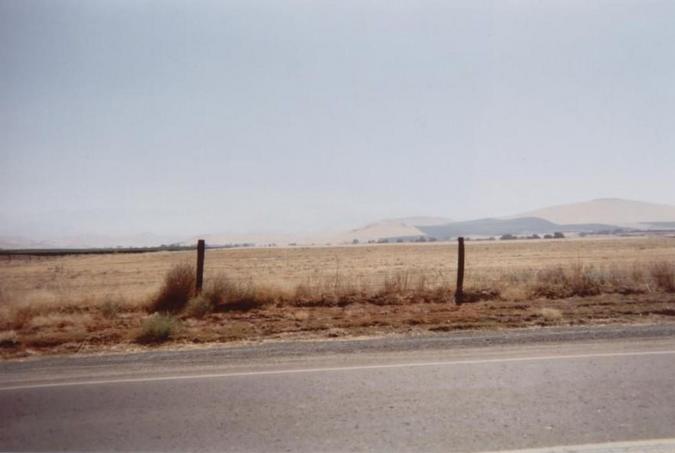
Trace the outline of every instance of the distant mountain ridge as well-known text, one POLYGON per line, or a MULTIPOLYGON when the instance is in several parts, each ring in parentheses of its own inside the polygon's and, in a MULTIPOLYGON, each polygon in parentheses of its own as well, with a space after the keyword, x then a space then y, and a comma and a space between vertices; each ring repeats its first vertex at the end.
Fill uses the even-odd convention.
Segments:
MULTIPOLYGON (((334 245, 355 242, 367 242, 425 237, 445 239, 461 236, 495 236, 507 234, 521 235, 538 234, 611 231, 622 229, 655 230, 675 230, 675 206, 611 198, 604 198, 584 202, 552 206, 508 217, 477 219, 457 222, 443 217, 422 216, 387 219, 347 231, 307 234, 201 234, 210 245, 247 244, 265 245, 310 244, 322 245, 329 244, 334 245)), ((148 233, 127 236, 108 236, 93 234, 47 239, 12 236, 0 236, 0 248, 8 249, 31 248, 46 248, 131 247, 154 246, 174 243, 193 244, 197 236, 186 236, 182 238, 159 236, 148 233)))
POLYGON ((675 206, 665 205, 613 198, 605 198, 583 202, 553 206, 523 213, 505 218, 488 218, 430 226, 418 226, 426 235, 442 239, 460 236, 491 236, 509 234, 519 235, 530 234, 550 234, 555 232, 570 233, 588 233, 626 229, 636 229, 643 230, 675 228, 675 206))
POLYGON ((525 212, 511 217, 511 218, 530 217, 536 217, 560 224, 579 224, 590 223, 609 224, 623 226, 635 226, 657 222, 675 222, 675 206, 614 198, 603 198, 584 202, 558 205, 525 212))
POLYGON ((426 226, 417 227, 427 235, 439 239, 447 239, 462 236, 496 236, 509 234, 518 235, 545 234, 552 234, 556 232, 569 233, 569 232, 588 233, 603 231, 609 231, 621 229, 617 226, 604 224, 584 224, 562 225, 551 222, 547 220, 535 217, 525 217, 512 219, 496 219, 492 218, 452 223, 446 225, 426 226))

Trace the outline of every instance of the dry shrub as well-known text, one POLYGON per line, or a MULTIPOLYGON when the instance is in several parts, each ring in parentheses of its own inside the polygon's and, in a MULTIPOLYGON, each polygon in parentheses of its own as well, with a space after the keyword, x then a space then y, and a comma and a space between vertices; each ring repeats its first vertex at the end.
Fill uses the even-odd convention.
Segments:
POLYGON ((453 301, 453 290, 449 286, 445 285, 440 285, 433 289, 429 293, 431 302, 440 303, 448 303, 453 301))
POLYGON ((376 293, 371 282, 364 281, 358 278, 344 279, 339 275, 322 277, 312 277, 299 284, 288 294, 284 294, 280 301, 289 303, 294 306, 302 306, 306 307, 315 306, 344 306, 358 302, 368 302, 371 297, 376 293))
POLYGON ((601 293, 603 289, 603 277, 591 266, 585 266, 578 264, 567 270, 560 266, 544 269, 537 273, 531 288, 531 293, 533 297, 557 298, 565 298, 575 296, 579 296, 583 297, 597 295, 601 293))
POLYGON ((214 311, 245 311, 255 309, 276 302, 282 301, 287 296, 280 290, 272 287, 256 286, 251 279, 241 282, 236 282, 229 279, 225 275, 220 275, 209 282, 203 294, 204 298, 209 301, 214 311))
POLYGON ((293 297, 295 301, 303 302, 308 301, 315 297, 316 293, 316 289, 306 283, 301 283, 296 286, 294 291, 294 295, 293 297))
POLYGON ((529 299, 530 295, 527 287, 517 286, 504 286, 500 288, 500 296, 503 300, 514 301, 521 301, 529 299))
POLYGON ((649 269, 651 277, 656 287, 663 291, 670 293, 675 292, 675 264, 663 261, 652 264, 649 269))
POLYGON ((385 293, 403 293, 408 291, 411 286, 412 282, 412 278, 410 272, 406 271, 400 271, 392 275, 388 275, 385 277, 383 291, 385 293))
POLYGON ((174 316, 157 313, 148 317, 142 322, 140 330, 136 336, 136 342, 144 344, 159 343, 169 340, 173 334, 174 335, 179 326, 178 322, 174 316))
POLYGON ((194 294, 196 280, 194 268, 187 264, 179 264, 170 269, 165 278, 164 284, 152 303, 149 310, 156 312, 170 312, 174 313, 182 310, 194 294))
POLYGON ((224 304, 219 307, 223 310, 229 311, 233 310, 244 311, 260 308, 266 305, 281 301, 285 299, 285 294, 278 288, 257 286, 251 282, 246 282, 233 285, 230 292, 226 295, 224 304))
POLYGON ((482 301, 497 300, 501 298, 501 293, 498 288, 482 287, 478 287, 474 288, 468 288, 463 291, 462 303, 469 303, 482 301))
POLYGON ((600 294, 602 291, 603 279, 601 274, 597 272, 593 266, 586 266, 579 264, 573 266, 568 278, 569 285, 572 295, 577 296, 591 296, 600 294))
POLYGON ((639 265, 635 262, 630 270, 629 276, 629 280, 633 282, 633 283, 642 284, 645 282, 646 278, 644 268, 644 266, 639 265))
POLYGON ((204 289, 201 295, 208 300, 212 307, 216 307, 224 304, 233 284, 223 273, 207 281, 204 289))
POLYGON ((612 292, 625 295, 634 294, 638 294, 646 292, 647 286, 644 278, 644 274, 636 264, 631 268, 624 268, 613 265, 605 274, 605 287, 602 292, 612 292))
POLYGON ((531 288, 531 294, 536 297, 557 298, 568 297, 572 294, 569 290, 569 285, 566 273, 562 266, 557 266, 550 268, 541 270, 536 273, 535 280, 531 288))
POLYGON ((185 309, 185 313, 188 317, 197 318, 202 318, 213 311, 214 306, 209 298, 202 294, 191 299, 188 303, 185 309))
POLYGON ((122 306, 123 302, 120 297, 116 298, 108 295, 104 299, 102 303, 100 304, 99 309, 104 318, 109 319, 115 319, 119 314, 122 310, 122 306))

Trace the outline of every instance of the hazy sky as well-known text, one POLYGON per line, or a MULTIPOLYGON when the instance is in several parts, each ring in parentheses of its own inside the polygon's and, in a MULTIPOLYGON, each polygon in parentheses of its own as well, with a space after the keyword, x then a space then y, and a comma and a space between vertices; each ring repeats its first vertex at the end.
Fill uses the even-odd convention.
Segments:
POLYGON ((89 232, 115 234, 145 231, 188 235, 211 232, 305 231, 356 226, 382 218, 413 215, 438 215, 460 219, 511 214, 543 206, 602 197, 618 197, 675 204, 675 1, 505 1, 483 2, 306 1, 232 2, 0 0, 0 234, 43 235, 89 232))

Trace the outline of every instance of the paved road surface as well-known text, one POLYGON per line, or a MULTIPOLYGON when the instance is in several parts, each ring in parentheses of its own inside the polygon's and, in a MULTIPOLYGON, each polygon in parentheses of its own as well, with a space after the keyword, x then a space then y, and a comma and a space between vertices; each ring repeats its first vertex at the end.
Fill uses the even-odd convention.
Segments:
POLYGON ((46 359, 0 363, 0 450, 155 450, 310 451, 492 451, 576 445, 580 447, 533 451, 654 452, 675 452, 675 326, 532 330, 343 342, 312 342, 189 351, 46 359))

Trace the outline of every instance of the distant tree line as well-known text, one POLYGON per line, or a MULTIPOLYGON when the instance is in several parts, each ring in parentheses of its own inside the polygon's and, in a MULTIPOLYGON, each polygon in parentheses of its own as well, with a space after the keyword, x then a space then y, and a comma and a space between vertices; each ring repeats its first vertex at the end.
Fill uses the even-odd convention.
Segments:
MULTIPOLYGON (((505 234, 500 236, 500 240, 527 240, 540 239, 542 238, 539 234, 534 234, 526 236, 518 236, 511 234, 505 234)), ((555 232, 552 234, 546 234, 542 237, 545 239, 564 239, 565 235, 561 232, 555 232)))

